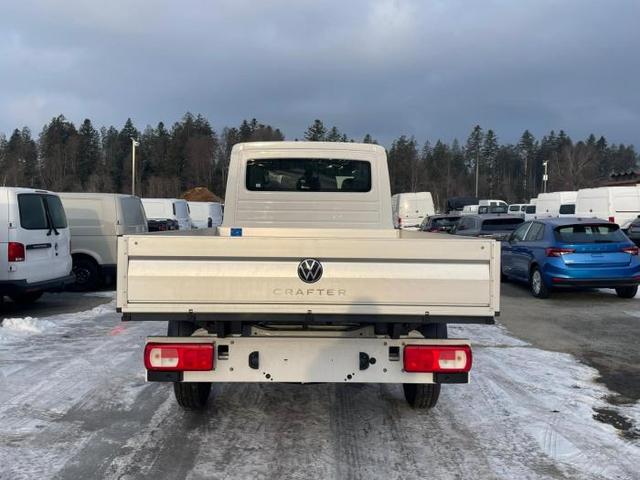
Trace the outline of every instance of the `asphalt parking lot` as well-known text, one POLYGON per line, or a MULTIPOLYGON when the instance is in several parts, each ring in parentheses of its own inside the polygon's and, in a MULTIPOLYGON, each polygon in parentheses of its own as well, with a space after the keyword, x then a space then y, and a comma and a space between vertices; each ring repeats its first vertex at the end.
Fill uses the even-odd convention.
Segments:
POLYGON ((558 293, 548 300, 533 299, 524 286, 505 284, 502 293, 502 313, 497 326, 458 326, 450 328, 450 336, 469 337, 475 346, 472 384, 445 386, 438 406, 431 413, 410 410, 396 385, 324 385, 238 384, 216 385, 207 413, 185 413, 175 405, 170 384, 146 384, 140 358, 145 336, 162 333, 166 326, 154 323, 121 323, 114 310, 113 293, 45 295, 40 303, 25 311, 9 305, 0 333, 0 479, 155 478, 398 478, 561 478, 636 479, 640 455, 638 396, 640 391, 637 346, 640 299, 621 300, 612 293, 600 291, 558 293))

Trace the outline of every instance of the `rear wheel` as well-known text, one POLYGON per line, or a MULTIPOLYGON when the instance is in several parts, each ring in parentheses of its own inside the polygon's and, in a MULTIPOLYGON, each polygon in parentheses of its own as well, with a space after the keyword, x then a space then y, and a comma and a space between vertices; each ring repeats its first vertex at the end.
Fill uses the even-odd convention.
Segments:
POLYGON ((88 291, 95 290, 99 284, 99 268, 96 262, 90 258, 82 257, 74 257, 72 271, 74 273, 76 280, 72 287, 73 290, 80 291, 88 291))
POLYGON ((535 266, 531 269, 530 278, 530 287, 532 295, 537 298, 547 298, 550 296, 550 292, 548 288, 545 283, 539 267, 535 266))
POLYGON ((638 291, 638 286, 636 285, 637 286, 633 286, 619 287, 615 288, 617 295, 621 298, 634 298, 636 295, 638 291))
MULTIPOLYGON (((183 408, 187 410, 201 410, 205 409, 210 395, 212 384, 209 382, 174 382, 174 393, 178 404, 183 408)), ((169 321, 168 330, 168 336, 179 337, 189 337, 195 332, 196 328, 194 323, 183 321, 169 321)))
POLYGON ((18 294, 14 294, 9 296, 13 302, 17 304, 24 305, 33 303, 39 299, 43 295, 43 291, 37 291, 35 292, 31 292, 18 294))
MULTIPOLYGON (((404 396, 406 400, 411 407, 417 409, 423 409, 427 410, 435 407, 438 401, 441 389, 441 384, 413 384, 407 383, 403 385, 404 396)), ((447 339, 447 324, 429 324, 420 328, 419 330, 425 338, 440 339, 447 339)))

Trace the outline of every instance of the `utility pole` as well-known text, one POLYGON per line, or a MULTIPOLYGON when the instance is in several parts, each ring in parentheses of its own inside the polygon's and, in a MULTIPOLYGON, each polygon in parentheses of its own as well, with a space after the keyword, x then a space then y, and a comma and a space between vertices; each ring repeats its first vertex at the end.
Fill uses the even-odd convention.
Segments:
POLYGON ((548 160, 544 162, 543 163, 544 168, 543 181, 543 192, 545 193, 547 192, 548 172, 547 167, 548 169, 548 160))
POLYGON ((136 171, 135 173, 135 160, 136 148, 140 145, 138 141, 134 138, 130 136, 132 143, 132 189, 131 191, 132 195, 135 195, 136 171))
POLYGON ((479 199, 479 152, 480 148, 479 143, 476 149, 476 169, 475 190, 475 197, 479 199))

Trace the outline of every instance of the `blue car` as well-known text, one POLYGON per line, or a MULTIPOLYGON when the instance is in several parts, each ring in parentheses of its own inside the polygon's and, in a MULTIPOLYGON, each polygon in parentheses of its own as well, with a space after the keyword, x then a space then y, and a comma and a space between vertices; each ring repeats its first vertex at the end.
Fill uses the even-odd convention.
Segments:
POLYGON ((599 219, 566 218, 543 219, 526 222, 516 229, 506 240, 502 241, 501 266, 502 279, 511 279, 529 283, 533 296, 540 298, 548 298, 552 289, 566 287, 581 287, 614 288, 618 296, 624 298, 632 298, 636 295, 640 281, 640 264, 639 249, 622 231, 618 225, 599 219))

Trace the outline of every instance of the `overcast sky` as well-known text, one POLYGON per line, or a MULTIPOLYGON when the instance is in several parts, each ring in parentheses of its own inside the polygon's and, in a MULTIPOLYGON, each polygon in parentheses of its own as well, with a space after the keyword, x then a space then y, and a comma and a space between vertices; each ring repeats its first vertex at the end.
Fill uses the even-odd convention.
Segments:
POLYGON ((27 125, 38 133, 45 122, 61 112, 77 124, 88 116, 97 126, 113 124, 119 128, 129 116, 139 128, 162 121, 170 124, 187 111, 205 114, 217 130, 249 117, 282 128, 288 139, 297 138, 316 117, 358 139, 368 132, 385 144, 401 134, 414 135, 420 140, 466 138, 474 123, 496 130, 500 141, 515 141, 526 127, 538 137, 552 129, 564 129, 575 139, 592 132, 605 135, 610 141, 640 144, 640 1, 591 0, 293 1, 157 1, 44 1, 22 0, 2 3, 0 7, 0 132, 8 133, 17 126, 27 125))

